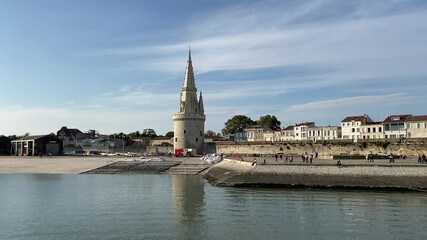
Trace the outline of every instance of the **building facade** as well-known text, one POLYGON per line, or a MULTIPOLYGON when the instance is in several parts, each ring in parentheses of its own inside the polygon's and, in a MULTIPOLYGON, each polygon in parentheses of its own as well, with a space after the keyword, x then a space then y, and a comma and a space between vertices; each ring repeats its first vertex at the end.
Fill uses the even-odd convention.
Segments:
POLYGON ((389 116, 383 121, 384 129, 384 138, 396 139, 403 139, 407 138, 407 121, 411 116, 410 114, 407 114, 403 115, 393 115, 389 116))
POLYGON ((384 138, 383 123, 381 122, 370 122, 360 126, 361 139, 382 139, 384 138))
POLYGON ((295 140, 294 133, 294 126, 289 126, 283 129, 281 129, 280 134, 280 141, 291 141, 295 140))
POLYGON ((15 140, 11 142, 11 152, 10 150, 11 155, 24 156, 52 155, 59 155, 63 153, 63 147, 62 140, 57 137, 53 134, 43 135, 26 136, 20 139, 15 140))
POLYGON ((85 135, 78 129, 68 128, 65 126, 64 126, 59 130, 57 132, 57 137, 62 140, 63 144, 63 147, 73 146, 77 146, 77 139, 82 137, 82 135, 85 135))
POLYGON ((427 115, 421 115, 419 116, 412 116, 407 119, 407 137, 410 138, 427 138, 427 115))
POLYGON ((297 140, 307 140, 308 138, 308 128, 316 126, 314 122, 303 122, 305 123, 300 123, 295 125, 294 130, 294 139, 297 140))
POLYGON ((355 141, 362 138, 361 130, 361 126, 366 124, 369 123, 373 122, 371 118, 367 115, 366 114, 362 116, 350 116, 343 119, 341 123, 342 139, 351 139, 355 141))
POLYGON ((198 155, 203 153, 204 137, 204 125, 206 117, 204 113, 204 106, 201 91, 198 101, 197 96, 197 91, 191 57, 191 50, 189 53, 183 86, 181 90, 179 105, 179 112, 173 115, 174 129, 174 150, 179 149, 195 149, 198 155))
POLYGON ((307 131, 308 139, 313 141, 322 140, 331 140, 340 139, 341 137, 341 127, 335 126, 315 126, 313 127, 309 127, 307 131))
POLYGON ((264 134, 270 131, 271 131, 271 129, 267 127, 263 127, 258 125, 254 125, 256 126, 253 126, 245 128, 247 141, 250 142, 260 142, 265 141, 264 134))

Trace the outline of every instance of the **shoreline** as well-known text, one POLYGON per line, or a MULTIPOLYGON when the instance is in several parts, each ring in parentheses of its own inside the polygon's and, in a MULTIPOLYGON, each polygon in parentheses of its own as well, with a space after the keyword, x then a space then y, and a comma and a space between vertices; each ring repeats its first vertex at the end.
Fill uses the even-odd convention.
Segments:
POLYGON ((417 166, 394 165, 388 166, 374 165, 370 167, 354 165, 340 167, 329 165, 261 165, 254 166, 250 163, 229 159, 225 159, 224 161, 213 166, 204 176, 210 183, 217 186, 250 187, 316 188, 341 189, 357 189, 364 190, 368 189, 377 190, 396 190, 427 191, 427 166, 423 167, 417 166))

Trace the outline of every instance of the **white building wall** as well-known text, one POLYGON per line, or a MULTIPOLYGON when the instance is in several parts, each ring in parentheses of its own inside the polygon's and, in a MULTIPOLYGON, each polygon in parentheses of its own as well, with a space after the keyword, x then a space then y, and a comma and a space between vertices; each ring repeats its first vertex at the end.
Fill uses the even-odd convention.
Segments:
POLYGON ((409 124, 408 122, 407 137, 410 138, 427 138, 427 122, 410 122, 409 124))

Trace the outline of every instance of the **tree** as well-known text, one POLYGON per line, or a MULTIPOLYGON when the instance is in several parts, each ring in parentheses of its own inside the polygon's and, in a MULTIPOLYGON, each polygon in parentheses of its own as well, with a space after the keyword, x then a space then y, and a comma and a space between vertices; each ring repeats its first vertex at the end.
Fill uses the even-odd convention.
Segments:
POLYGON ((172 131, 170 131, 166 133, 165 136, 168 137, 172 137, 170 138, 174 137, 174 132, 172 131))
POLYGON ((266 115, 265 116, 261 116, 259 120, 257 121, 257 125, 259 125, 263 127, 268 127, 273 130, 281 129, 280 128, 281 122, 273 115, 274 116, 266 115))
POLYGON ((141 133, 138 131, 134 132, 132 132, 128 134, 128 137, 132 139, 140 138, 141 137, 141 133))
POLYGON ((149 129, 144 129, 142 135, 143 136, 151 137, 152 138, 157 136, 156 132, 152 129, 148 128, 149 129))
POLYGON ((205 133, 205 137, 216 137, 217 134, 213 131, 211 130, 207 130, 205 133))
POLYGON ((225 123, 225 126, 223 130, 222 128, 222 133, 223 135, 230 134, 234 134, 236 130, 240 128, 244 128, 255 125, 255 123, 251 118, 244 115, 235 115, 225 123))

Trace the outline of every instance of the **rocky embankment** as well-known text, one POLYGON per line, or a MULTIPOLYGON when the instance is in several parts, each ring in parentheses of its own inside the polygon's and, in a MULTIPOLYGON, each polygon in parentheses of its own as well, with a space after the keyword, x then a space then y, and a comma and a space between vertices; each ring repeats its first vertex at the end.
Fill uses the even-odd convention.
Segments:
POLYGON ((369 166, 345 165, 340 167, 328 165, 260 165, 254 166, 249 162, 225 159, 224 161, 215 165, 205 174, 205 178, 214 185, 223 186, 260 186, 301 187, 328 188, 344 188, 367 189, 402 189, 423 191, 427 190, 427 167, 421 166, 395 166, 389 165, 381 166, 377 165, 369 166))

